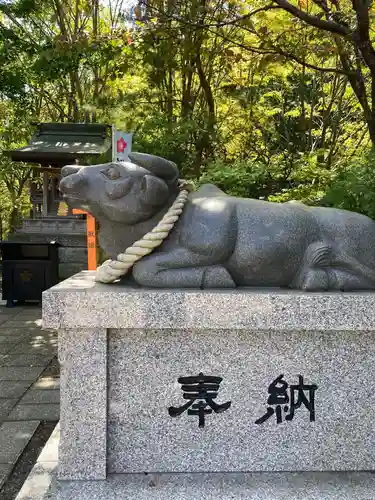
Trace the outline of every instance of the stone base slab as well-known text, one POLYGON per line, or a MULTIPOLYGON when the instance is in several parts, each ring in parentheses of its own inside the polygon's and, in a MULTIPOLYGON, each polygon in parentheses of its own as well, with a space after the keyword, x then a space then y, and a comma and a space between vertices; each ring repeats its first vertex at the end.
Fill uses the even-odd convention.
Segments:
POLYGON ((57 458, 59 439, 59 425, 58 425, 43 450, 37 462, 15 500, 198 500, 309 500, 370 500, 374 498, 375 484, 375 474, 366 472, 316 473, 255 473, 219 474, 138 474, 110 475, 106 481, 58 481, 56 475, 58 465, 57 458))
POLYGON ((372 385, 375 354, 375 333, 300 331, 289 332, 214 330, 154 330, 123 329, 108 331, 108 473, 136 473, 149 472, 164 473, 320 471, 375 470, 374 422, 372 412, 375 405, 375 395, 368 389, 372 385), (216 414, 207 403, 204 427, 199 427, 199 417, 182 408, 187 404, 188 387, 178 382, 181 377, 198 376, 202 371, 205 375, 223 377, 214 403, 218 405, 230 403, 230 408, 216 414), (267 400, 279 397, 280 423, 277 423, 277 405, 267 400), (173 419, 169 413, 170 406, 182 413, 173 419), (314 414, 304 406, 314 398, 314 414), (298 389, 299 376, 303 377, 304 391, 298 389), (282 375, 272 394, 271 383, 282 375), (313 397, 309 392, 311 386, 314 390, 313 397), (291 411, 293 396, 295 409, 291 411))
POLYGON ((61 365, 61 435, 59 480, 104 480, 107 474, 155 473, 160 474, 221 474, 224 479, 228 474, 253 473, 366 471, 375 470, 375 443, 372 410, 375 405, 375 395, 371 392, 375 354, 375 293, 320 293, 312 294, 274 290, 151 290, 130 286, 96 284, 92 273, 83 272, 45 292, 43 298, 43 327, 59 330, 59 358, 61 365), (212 398, 203 391, 200 379, 204 375, 218 378, 220 387, 211 388, 212 398))
POLYGON ((58 481, 56 475, 57 466, 58 426, 42 452, 37 462, 15 500, 198 500, 302 500, 370 500, 374 498, 375 484, 375 474, 366 472, 318 473, 255 473, 219 474, 141 474, 111 475, 104 481, 58 481))

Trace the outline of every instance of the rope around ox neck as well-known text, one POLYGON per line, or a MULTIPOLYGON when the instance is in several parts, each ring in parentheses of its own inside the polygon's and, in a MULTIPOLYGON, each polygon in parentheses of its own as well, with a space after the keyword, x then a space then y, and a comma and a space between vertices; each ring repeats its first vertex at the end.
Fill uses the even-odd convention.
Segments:
POLYGON ((96 271, 95 281, 103 283, 112 283, 126 274, 134 264, 145 256, 149 254, 163 242, 167 237, 180 217, 189 194, 191 190, 186 183, 182 183, 180 187, 181 191, 172 205, 159 223, 149 232, 122 253, 118 255, 116 260, 106 260, 96 271))

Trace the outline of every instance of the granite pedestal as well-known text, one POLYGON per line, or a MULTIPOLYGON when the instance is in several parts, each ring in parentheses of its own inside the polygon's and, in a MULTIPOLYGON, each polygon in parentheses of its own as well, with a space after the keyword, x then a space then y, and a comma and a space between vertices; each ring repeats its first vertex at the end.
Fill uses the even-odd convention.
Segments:
MULTIPOLYGON (((293 472, 310 474, 316 472, 373 471, 375 467, 375 440, 373 412, 375 397, 372 385, 375 350, 375 293, 308 293, 275 290, 241 289, 227 291, 171 290, 153 290, 124 286, 95 284, 91 272, 83 272, 45 292, 43 298, 43 327, 59 329, 59 357, 61 365, 61 429, 58 476, 62 483, 78 480, 105 480, 100 488, 113 484, 113 477, 139 473, 175 475, 172 480, 187 485, 197 475, 197 485, 203 483, 201 473, 235 478, 236 486, 247 483, 256 472, 271 473, 293 472)), ((241 498, 259 498, 245 494, 241 498)))

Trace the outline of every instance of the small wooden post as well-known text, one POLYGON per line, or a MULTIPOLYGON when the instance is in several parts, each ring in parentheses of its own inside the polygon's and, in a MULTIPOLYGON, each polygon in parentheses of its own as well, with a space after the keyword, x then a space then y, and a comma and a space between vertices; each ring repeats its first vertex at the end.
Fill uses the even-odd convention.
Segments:
POLYGON ((43 172, 43 217, 47 217, 48 215, 48 206, 49 194, 48 177, 48 173, 45 169, 43 172))
POLYGON ((96 223, 95 218, 90 214, 85 211, 78 209, 72 209, 73 214, 86 214, 86 231, 87 237, 88 259, 88 270, 96 270, 97 266, 97 246, 96 223))

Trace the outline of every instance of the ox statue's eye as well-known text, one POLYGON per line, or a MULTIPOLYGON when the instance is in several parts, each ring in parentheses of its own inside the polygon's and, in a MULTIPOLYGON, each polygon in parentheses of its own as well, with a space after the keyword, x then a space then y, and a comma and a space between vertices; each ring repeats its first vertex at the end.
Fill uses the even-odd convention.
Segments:
POLYGON ((117 180, 121 178, 120 172, 113 166, 101 172, 109 179, 112 180, 117 180))

